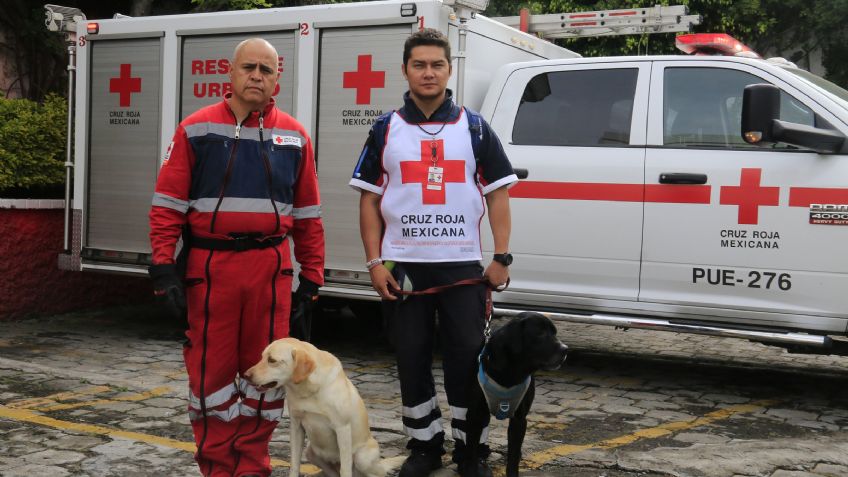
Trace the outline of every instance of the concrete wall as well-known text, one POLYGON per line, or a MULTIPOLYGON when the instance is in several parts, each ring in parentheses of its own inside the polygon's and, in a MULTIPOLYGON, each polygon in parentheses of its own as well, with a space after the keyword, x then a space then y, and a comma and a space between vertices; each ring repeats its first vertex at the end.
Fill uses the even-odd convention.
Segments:
POLYGON ((63 247, 63 209, 54 207, 57 202, 60 206, 62 201, 3 201, 0 207, 0 320, 36 315, 56 314, 80 309, 111 305, 152 303, 152 285, 148 279, 124 276, 62 271, 57 268, 57 258, 63 247), (29 203, 41 208, 20 208, 29 203))

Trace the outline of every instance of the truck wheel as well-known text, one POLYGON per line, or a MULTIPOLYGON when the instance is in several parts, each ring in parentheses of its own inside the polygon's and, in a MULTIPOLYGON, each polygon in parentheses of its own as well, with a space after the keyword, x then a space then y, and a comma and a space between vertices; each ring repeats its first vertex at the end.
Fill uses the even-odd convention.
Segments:
POLYGON ((393 351, 394 349, 394 342, 391 330, 390 313, 385 312, 393 309, 390 305, 387 309, 383 302, 355 300, 357 301, 351 301, 347 304, 356 318, 364 323, 369 327, 375 330, 375 334, 382 335, 393 351))
POLYGON ((382 317, 381 303, 375 301, 351 300, 348 304, 348 306, 356 318, 370 325, 382 326, 383 322, 382 317))

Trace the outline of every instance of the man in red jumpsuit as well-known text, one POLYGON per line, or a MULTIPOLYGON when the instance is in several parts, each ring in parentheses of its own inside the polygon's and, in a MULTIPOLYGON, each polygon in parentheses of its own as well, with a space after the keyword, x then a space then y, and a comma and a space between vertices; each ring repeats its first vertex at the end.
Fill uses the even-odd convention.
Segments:
POLYGON ((283 411, 283 392, 261 393, 241 377, 243 372, 258 361, 266 344, 288 335, 293 270, 288 240, 294 240, 294 254, 301 267, 296 299, 312 299, 323 282, 324 242, 317 177, 311 142, 302 125, 276 107, 272 97, 279 78, 277 52, 267 41, 256 38, 239 43, 234 52, 229 73, 233 90, 220 103, 198 110, 179 125, 163 162, 156 185, 150 217, 153 264, 149 269, 156 293, 178 307, 187 306, 189 327, 184 355, 190 385, 189 414, 197 445, 195 459, 204 476, 268 476, 271 472, 268 444, 283 411), (180 235, 190 246, 185 277, 179 275, 173 259, 180 235))

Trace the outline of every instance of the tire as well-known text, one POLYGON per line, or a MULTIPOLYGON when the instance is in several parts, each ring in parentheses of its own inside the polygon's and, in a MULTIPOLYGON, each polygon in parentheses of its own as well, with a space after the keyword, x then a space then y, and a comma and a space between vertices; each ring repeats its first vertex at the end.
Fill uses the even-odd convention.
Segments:
POLYGON ((383 322, 381 306, 381 303, 377 301, 355 300, 348 301, 348 307, 357 319, 370 324, 376 324, 382 326, 383 322))
POLYGON ((388 314, 384 312, 385 306, 382 302, 376 301, 352 300, 348 302, 348 306, 356 318, 361 321, 364 325, 374 329, 376 334, 381 334, 392 349, 394 351, 394 343, 388 314))

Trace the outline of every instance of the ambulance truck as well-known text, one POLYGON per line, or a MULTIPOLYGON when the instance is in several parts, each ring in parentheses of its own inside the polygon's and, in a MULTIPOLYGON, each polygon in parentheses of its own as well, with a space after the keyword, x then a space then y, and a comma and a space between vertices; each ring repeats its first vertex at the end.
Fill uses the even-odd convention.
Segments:
MULTIPOLYGON (((69 245, 59 264, 68 269, 144 274, 150 258, 147 218, 156 174, 177 123, 196 109, 220 100, 227 91, 228 55, 241 39, 262 35, 278 49, 281 78, 277 104, 305 124, 315 142, 327 243, 326 283, 321 296, 347 299, 358 309, 378 300, 370 285, 358 228, 358 194, 346 185, 369 126, 379 115, 398 106, 406 85, 400 71, 403 40, 419 27, 435 27, 448 34, 458 56, 451 87, 466 106, 479 110, 499 135, 521 181, 510 190, 513 223, 511 285, 494 297, 497 314, 509 316, 530 309, 564 321, 735 337, 781 346, 798 352, 841 353, 848 326, 848 184, 848 92, 801 69, 756 58, 713 56, 657 56, 586 58, 482 15, 458 15, 457 1, 374 2, 237 12, 100 20, 78 28, 74 172, 69 245)), ((556 33, 579 32, 565 15, 544 19, 556 33)), ((493 241, 485 236, 483 257, 490 260, 493 241)), ((602 14, 598 26, 614 16, 602 14)))
MULTIPOLYGON (((449 37, 455 53, 459 53, 460 30, 464 38, 463 75, 455 74, 450 86, 470 108, 479 109, 494 72, 505 63, 580 56, 575 53, 482 16, 457 17, 456 1, 425 0, 409 2, 383 1, 214 13, 80 21, 76 31, 75 143, 71 231, 67 254, 60 258, 60 267, 79 270, 145 274, 150 260, 148 214, 157 173, 178 122, 200 108, 220 101, 231 87, 228 76, 230 58, 235 46, 246 38, 261 37, 269 41, 279 53, 280 84, 274 95, 278 107, 297 118, 308 130, 313 141, 318 164, 326 238, 328 281, 334 285, 352 281, 360 286, 364 254, 358 231, 358 196, 346 185, 372 123, 382 114, 400 106, 407 85, 401 73, 403 43, 411 33, 425 27, 437 28, 449 37), (338 271, 352 271, 350 278, 338 271)), ((326 294, 373 296, 358 286, 350 291, 330 284, 326 294)), ((48 18, 60 8, 48 4, 48 18)))

